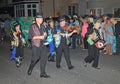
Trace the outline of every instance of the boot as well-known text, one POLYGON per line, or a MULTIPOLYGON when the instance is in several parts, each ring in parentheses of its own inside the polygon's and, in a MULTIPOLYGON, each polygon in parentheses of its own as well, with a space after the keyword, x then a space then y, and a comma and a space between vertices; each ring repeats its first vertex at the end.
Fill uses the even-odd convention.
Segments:
POLYGON ((21 64, 20 58, 19 57, 15 59, 16 63, 16 67, 19 68, 21 64))
POLYGON ((50 62, 55 62, 54 57, 55 57, 54 54, 50 56, 48 60, 50 62))

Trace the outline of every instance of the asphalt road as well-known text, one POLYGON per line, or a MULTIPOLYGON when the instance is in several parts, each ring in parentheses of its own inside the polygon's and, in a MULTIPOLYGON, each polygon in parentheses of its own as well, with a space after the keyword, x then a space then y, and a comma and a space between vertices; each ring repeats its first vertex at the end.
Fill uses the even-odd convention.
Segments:
POLYGON ((91 64, 86 67, 83 66, 83 60, 87 55, 87 50, 83 50, 79 47, 76 47, 78 48, 74 50, 70 49, 71 58, 72 64, 76 67, 72 70, 68 70, 66 63, 63 55, 61 64, 62 68, 58 69, 55 67, 55 63, 49 62, 47 63, 46 70, 47 74, 48 74, 52 77, 47 79, 43 78, 40 78, 40 62, 36 65, 31 76, 28 76, 26 72, 27 72, 28 67, 30 63, 31 53, 31 49, 29 48, 25 48, 24 52, 25 56, 25 58, 22 63, 21 67, 19 68, 16 67, 14 61, 11 61, 10 58, 11 53, 10 52, 8 43, 4 43, 6 44, 0 45, 0 84, 120 84, 120 56, 112 56, 104 55, 102 51, 100 54, 100 56, 99 67, 102 69, 98 70, 97 70, 91 67, 91 64))

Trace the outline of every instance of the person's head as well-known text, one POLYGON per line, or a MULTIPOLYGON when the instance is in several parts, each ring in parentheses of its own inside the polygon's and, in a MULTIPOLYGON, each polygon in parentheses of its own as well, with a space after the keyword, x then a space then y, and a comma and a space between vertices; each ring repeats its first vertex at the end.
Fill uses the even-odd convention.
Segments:
POLYGON ((21 31, 20 24, 19 22, 15 22, 14 25, 13 31, 14 30, 16 32, 21 31))
POLYGON ((97 20, 99 23, 102 23, 103 21, 102 17, 98 17, 97 20))
POLYGON ((115 24, 117 21, 114 17, 111 17, 110 20, 111 23, 115 24))
POLYGON ((37 24, 42 24, 43 22, 43 18, 42 14, 38 13, 36 13, 36 15, 35 20, 37 24))
POLYGON ((91 17, 89 17, 88 20, 89 23, 94 23, 94 19, 91 17))
POLYGON ((108 16, 106 15, 105 16, 104 14, 103 19, 105 22, 108 18, 108 16))
POLYGON ((59 18, 60 26, 63 27, 66 25, 65 17, 62 16, 59 18))
POLYGON ((107 25, 111 25, 111 23, 110 18, 107 18, 106 23, 107 25))
POLYGON ((52 29, 54 26, 54 22, 52 18, 50 18, 48 22, 48 27, 49 25, 52 29))
POLYGON ((99 22, 96 22, 94 25, 95 28, 98 29, 102 26, 101 25, 99 22))

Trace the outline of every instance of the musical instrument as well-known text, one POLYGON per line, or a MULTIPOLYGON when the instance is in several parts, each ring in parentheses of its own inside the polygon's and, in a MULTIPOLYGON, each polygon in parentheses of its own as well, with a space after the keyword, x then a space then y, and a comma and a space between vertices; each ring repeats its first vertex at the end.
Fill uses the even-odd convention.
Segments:
POLYGON ((73 26, 73 25, 69 27, 67 24, 64 26, 64 30, 68 30, 69 33, 74 32, 72 31, 77 30, 77 34, 79 34, 79 26, 73 26))

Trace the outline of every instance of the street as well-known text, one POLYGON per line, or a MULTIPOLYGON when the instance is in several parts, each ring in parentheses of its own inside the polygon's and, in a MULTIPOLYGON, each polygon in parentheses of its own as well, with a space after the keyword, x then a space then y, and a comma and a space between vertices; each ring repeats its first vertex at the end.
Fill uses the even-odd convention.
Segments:
POLYGON ((38 62, 34 68, 31 76, 28 76, 27 74, 27 70, 29 66, 30 62, 31 54, 32 56, 31 49, 29 48, 25 48, 24 51, 24 55, 25 57, 23 61, 21 66, 18 68, 16 67, 15 62, 10 60, 10 56, 11 54, 10 50, 9 45, 10 44, 6 43, 2 45, 0 45, 0 84, 120 84, 120 56, 114 56, 104 55, 102 51, 100 54, 100 56, 99 67, 102 69, 98 70, 97 70, 91 67, 91 64, 90 64, 86 67, 83 66, 83 60, 87 55, 87 50, 83 50, 79 47, 76 48, 78 49, 72 50, 74 49, 70 49, 71 58, 72 64, 76 67, 72 70, 68 70, 67 65, 65 61, 64 57, 62 57, 61 68, 59 69, 57 69, 55 65, 56 65, 55 62, 47 62, 46 70, 47 74, 51 76, 52 77, 47 79, 43 78, 40 78, 40 62, 38 62))

